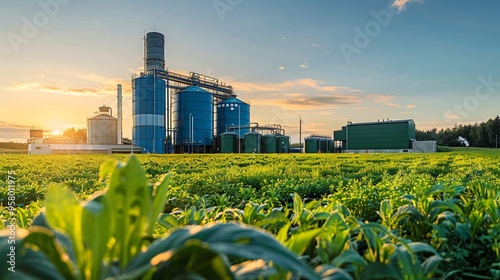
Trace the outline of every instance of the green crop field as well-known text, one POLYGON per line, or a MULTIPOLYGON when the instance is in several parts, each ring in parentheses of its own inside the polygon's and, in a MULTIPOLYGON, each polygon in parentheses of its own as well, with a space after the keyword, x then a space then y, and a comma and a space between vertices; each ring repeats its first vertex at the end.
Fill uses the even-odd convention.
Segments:
POLYGON ((445 153, 427 154, 344 154, 206 155, 138 155, 130 159, 130 155, 52 155, 48 156, 0 155, 0 212, 2 233, 0 237, 0 278, 57 279, 196 279, 500 279, 500 151, 491 149, 459 148, 445 153), (14 261, 16 274, 10 273, 13 243, 15 254, 14 261))

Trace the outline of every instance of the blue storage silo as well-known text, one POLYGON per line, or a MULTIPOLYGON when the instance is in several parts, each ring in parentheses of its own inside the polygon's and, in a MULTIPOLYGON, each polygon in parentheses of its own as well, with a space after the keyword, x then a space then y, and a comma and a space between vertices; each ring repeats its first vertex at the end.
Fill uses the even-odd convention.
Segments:
POLYGON ((164 143, 166 135, 166 84, 164 80, 151 75, 147 75, 132 80, 133 96, 133 132, 132 136, 133 144, 142 147, 144 153, 156 153, 161 154, 165 153, 165 147, 164 143))
POLYGON ((173 101, 172 118, 174 130, 176 130, 175 137, 175 145, 188 145, 207 146, 212 145, 213 137, 213 127, 214 123, 213 118, 213 96, 207 91, 197 86, 190 86, 173 95, 173 101))
MULTIPOLYGON (((248 127, 250 124, 250 105, 244 102, 237 98, 230 98, 222 101, 217 104, 217 135, 221 135, 222 133, 226 132, 228 127, 237 127, 239 126, 244 127, 248 127)), ((243 138, 246 133, 250 132, 249 128, 241 129, 241 131, 235 130, 234 132, 238 133, 240 138, 243 138)))

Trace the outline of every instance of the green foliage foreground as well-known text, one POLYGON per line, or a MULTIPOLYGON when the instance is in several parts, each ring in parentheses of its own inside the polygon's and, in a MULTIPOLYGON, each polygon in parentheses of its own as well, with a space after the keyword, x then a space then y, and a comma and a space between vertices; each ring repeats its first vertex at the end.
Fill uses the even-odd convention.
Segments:
MULTIPOLYGON (((269 234, 256 229, 234 224, 213 224, 202 227, 183 228, 173 231, 165 237, 156 239, 152 235, 154 226, 166 200, 166 191, 169 186, 169 175, 152 188, 148 187, 146 176, 136 157, 132 157, 126 165, 117 165, 113 171, 108 163, 101 170, 101 180, 110 174, 109 187, 103 193, 99 193, 82 203, 69 191, 57 186, 51 187, 48 191, 45 211, 36 218, 28 231, 19 229, 14 245, 16 253, 15 263, 2 262, 0 266, 0 279, 134 279, 139 278, 154 279, 174 278, 179 279, 228 279, 252 277, 255 273, 260 274, 268 273, 267 267, 277 267, 311 279, 320 279, 313 271, 269 234), (241 262, 237 261, 229 262, 230 258, 262 261, 246 263, 251 269, 240 268, 241 262)), ((9 240, 10 231, 5 229, 0 237, 0 255, 7 256, 12 249, 9 240)))
MULTIPOLYGON (((10 229, 3 230, 0 239, 0 279, 281 279, 500 279, 500 171, 496 157, 490 159, 456 156, 386 156, 308 156, 280 157, 250 156, 217 163, 214 157, 189 157, 187 161, 176 159, 175 173, 164 176, 168 163, 158 164, 154 157, 142 158, 146 173, 134 156, 125 164, 107 163, 101 166, 99 182, 91 185, 92 193, 83 203, 73 194, 73 179, 63 182, 72 189, 55 186, 48 187, 44 203, 35 201, 17 209, 17 236, 15 242, 15 274, 8 270, 12 266, 4 259, 10 252, 10 229), (38 213, 39 206, 46 206, 37 217, 31 218, 30 213, 38 213), (160 183, 148 184, 148 177, 160 183), (93 193, 100 186, 105 186, 104 190, 93 193), (213 168, 221 163, 228 168, 213 168), (339 164, 331 166, 331 160, 339 164)), ((87 172, 77 160, 74 166, 84 183, 98 175, 87 172)), ((30 193, 20 193, 16 199, 25 198, 30 193)), ((8 216, 3 208, 0 213, 5 221, 8 216)), ((89 191, 80 194, 88 196, 89 191)))

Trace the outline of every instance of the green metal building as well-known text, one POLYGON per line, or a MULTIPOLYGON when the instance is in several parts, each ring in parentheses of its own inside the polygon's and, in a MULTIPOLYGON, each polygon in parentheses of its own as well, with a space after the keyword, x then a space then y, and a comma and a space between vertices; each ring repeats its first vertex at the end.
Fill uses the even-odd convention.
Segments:
POLYGON ((411 140, 415 139, 416 131, 415 122, 411 119, 406 120, 385 120, 376 122, 350 123, 342 127, 342 130, 334 131, 334 139, 337 143, 341 142, 342 150, 404 150, 412 148, 411 140))

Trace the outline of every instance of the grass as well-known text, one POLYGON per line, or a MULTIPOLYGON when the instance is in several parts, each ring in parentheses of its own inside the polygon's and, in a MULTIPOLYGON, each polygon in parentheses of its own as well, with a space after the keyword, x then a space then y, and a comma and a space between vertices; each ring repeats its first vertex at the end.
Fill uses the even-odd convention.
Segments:
POLYGON ((454 148, 449 148, 453 151, 451 152, 458 154, 471 155, 488 156, 492 156, 496 157, 500 156, 500 149, 490 148, 464 147, 452 147, 454 148))
MULTIPOLYGON (((500 165, 498 149, 454 148, 449 152, 430 154, 305 154, 169 155, 137 155, 148 181, 157 182, 165 173, 173 172, 159 223, 155 229, 156 236, 167 236, 175 230, 188 226, 236 222, 263 228, 316 269, 339 263, 346 255, 353 256, 356 263, 339 265, 358 280, 370 274, 370 269, 381 269, 382 264, 394 264, 395 258, 386 259, 395 251, 402 262, 408 252, 405 248, 411 241, 417 250, 426 249, 418 255, 421 260, 435 261, 437 270, 425 271, 425 276, 431 278, 465 279, 484 276, 494 280, 500 273, 500 165)), ((16 204, 21 209, 18 227, 28 227, 34 217, 45 204, 47 187, 54 183, 62 185, 83 199, 92 198, 92 194, 106 186, 106 182, 98 181, 100 165, 109 160, 126 160, 129 155, 0 155, 0 173, 6 174, 11 170, 16 172, 16 204)), ((7 187, 6 176, 0 176, 0 204, 6 207, 7 187)), ((7 216, 5 208, 0 207, 0 215, 5 220, 7 216)), ((414 275, 412 271, 402 275, 414 275)), ((416 271, 421 268, 417 261, 416 271)))

